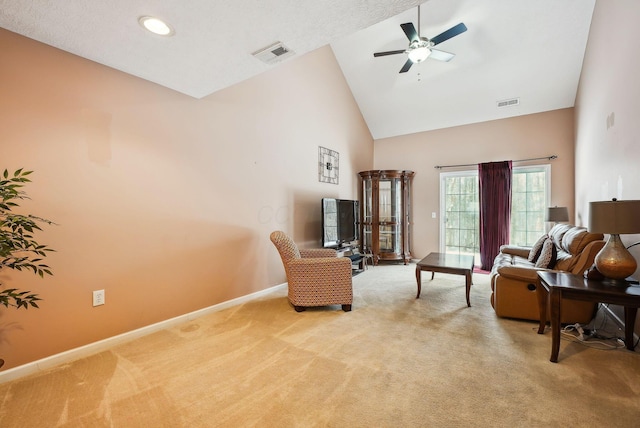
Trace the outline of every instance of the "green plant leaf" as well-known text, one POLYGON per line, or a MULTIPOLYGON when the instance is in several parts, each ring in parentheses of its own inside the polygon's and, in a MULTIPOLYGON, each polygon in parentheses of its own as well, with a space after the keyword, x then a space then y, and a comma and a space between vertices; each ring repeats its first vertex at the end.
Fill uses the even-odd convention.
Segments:
MULTIPOLYGON (((41 229, 40 224, 56 224, 51 221, 31 214, 27 215, 16 214, 11 211, 19 206, 18 201, 22 199, 30 199, 22 188, 31 181, 28 177, 34 171, 27 171, 22 168, 18 168, 11 177, 8 169, 3 169, 0 187, 0 269, 7 268, 19 271, 30 271, 44 278, 44 274, 52 275, 51 268, 42 262, 47 253, 54 250, 38 243, 34 238, 34 234, 41 229)), ((39 307, 35 302, 41 299, 29 291, 20 291, 16 288, 0 290, 0 305, 18 308, 39 307)))

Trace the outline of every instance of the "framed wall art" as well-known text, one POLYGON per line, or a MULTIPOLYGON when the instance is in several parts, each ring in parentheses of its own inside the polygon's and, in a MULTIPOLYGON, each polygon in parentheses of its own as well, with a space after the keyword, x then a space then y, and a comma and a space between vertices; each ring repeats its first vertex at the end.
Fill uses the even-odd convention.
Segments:
POLYGON ((318 175, 319 181, 334 184, 339 184, 339 152, 323 147, 319 146, 318 157, 318 175))

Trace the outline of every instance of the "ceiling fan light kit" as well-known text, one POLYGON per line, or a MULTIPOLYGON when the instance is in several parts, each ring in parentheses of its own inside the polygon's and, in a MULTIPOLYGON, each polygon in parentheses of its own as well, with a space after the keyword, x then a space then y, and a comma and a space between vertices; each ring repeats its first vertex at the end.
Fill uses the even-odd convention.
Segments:
POLYGON ((426 45, 422 45, 411 48, 408 52, 408 58, 414 63, 419 63, 425 60, 430 56, 432 52, 430 48, 426 45))
POLYGON ((431 39, 424 37, 420 37, 420 6, 418 6, 418 28, 417 32, 413 23, 405 23, 401 24, 401 28, 409 40, 409 47, 405 50, 398 50, 374 53, 374 57, 392 55, 404 53, 408 55, 408 60, 401 69, 399 73, 404 73, 408 71, 414 63, 418 63, 422 62, 428 58, 447 62, 451 60, 455 55, 448 52, 433 49, 433 47, 468 30, 464 23, 460 23, 452 27, 431 39))

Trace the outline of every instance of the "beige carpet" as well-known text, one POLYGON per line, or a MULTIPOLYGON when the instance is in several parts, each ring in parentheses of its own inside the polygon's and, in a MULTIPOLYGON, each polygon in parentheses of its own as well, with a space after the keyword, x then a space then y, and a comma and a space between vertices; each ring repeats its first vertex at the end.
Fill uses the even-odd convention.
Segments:
POLYGON ((440 274, 433 281, 424 273, 422 297, 416 301, 415 266, 389 265, 371 268, 354 278, 354 310, 347 314, 336 308, 313 309, 297 314, 288 304, 284 291, 168 329, 41 374, 0 385, 0 427, 470 427, 631 427, 640 424, 640 354, 622 350, 602 351, 563 339, 558 364, 549 363, 551 334, 537 335, 535 323, 496 318, 490 306, 488 277, 475 273, 471 297, 472 308, 465 307, 464 277, 440 274))

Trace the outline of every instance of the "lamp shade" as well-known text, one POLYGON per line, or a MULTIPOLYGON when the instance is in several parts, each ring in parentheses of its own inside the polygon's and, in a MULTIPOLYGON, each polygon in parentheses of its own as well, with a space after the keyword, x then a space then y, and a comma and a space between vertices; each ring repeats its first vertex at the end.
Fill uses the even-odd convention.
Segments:
POLYGON ((604 201, 590 202, 590 213, 588 230, 592 233, 615 234, 633 234, 640 233, 640 200, 618 200, 614 199, 611 201, 604 201))
POLYGON ((567 207, 559 207, 548 207, 546 211, 545 221, 550 222, 564 222, 569 221, 568 211, 567 207))

